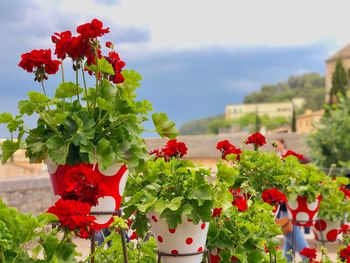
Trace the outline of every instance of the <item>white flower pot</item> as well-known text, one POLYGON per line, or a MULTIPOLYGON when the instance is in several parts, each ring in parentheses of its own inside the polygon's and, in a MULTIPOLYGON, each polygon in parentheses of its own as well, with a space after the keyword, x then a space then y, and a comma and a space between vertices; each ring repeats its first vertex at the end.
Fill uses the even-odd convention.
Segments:
POLYGON ((336 221, 332 221, 323 219, 319 219, 317 220, 316 220, 312 228, 313 232, 314 232, 315 238, 318 241, 329 242, 333 242, 337 240, 338 235, 338 231, 340 227, 340 220, 336 221))
POLYGON ((305 197, 298 196, 296 200, 288 200, 287 205, 288 215, 290 219, 291 219, 293 224, 301 226, 312 226, 314 221, 317 217, 318 212, 321 198, 319 197, 313 202, 309 203, 307 202, 307 198, 305 197))
MULTIPOLYGON (((178 225, 176 229, 169 229, 165 219, 159 217, 158 213, 152 212, 147 215, 151 225, 152 232, 157 242, 158 251, 165 253, 176 255, 176 254, 197 253, 205 250, 206 241, 209 223, 200 222, 196 225, 192 222, 183 214, 182 223, 178 225)), ((188 256, 184 257, 180 256, 176 257, 166 256, 161 257, 163 263, 201 263, 204 254, 200 254, 198 255, 188 256)))

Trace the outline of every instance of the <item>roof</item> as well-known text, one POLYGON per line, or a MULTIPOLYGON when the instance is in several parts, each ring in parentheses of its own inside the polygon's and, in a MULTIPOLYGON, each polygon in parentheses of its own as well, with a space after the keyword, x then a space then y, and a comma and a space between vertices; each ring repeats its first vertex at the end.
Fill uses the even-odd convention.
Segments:
POLYGON ((350 58, 350 44, 348 44, 348 45, 344 47, 338 51, 326 60, 327 64, 329 62, 336 61, 338 57, 343 58, 350 58))

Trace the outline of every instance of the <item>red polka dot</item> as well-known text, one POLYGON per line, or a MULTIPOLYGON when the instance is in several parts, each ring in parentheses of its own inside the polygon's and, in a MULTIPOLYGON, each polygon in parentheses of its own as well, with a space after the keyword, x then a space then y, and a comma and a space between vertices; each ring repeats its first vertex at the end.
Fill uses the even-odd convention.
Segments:
POLYGON ((151 218, 154 222, 158 222, 157 218, 154 216, 151 217, 151 218))
POLYGON ((175 233, 176 229, 169 229, 170 234, 171 233, 175 233))
POLYGON ((191 245, 193 243, 193 239, 190 237, 186 239, 186 243, 187 245, 191 245))
POLYGON ((335 241, 337 239, 338 233, 337 229, 334 229, 330 231, 326 234, 328 235, 326 236, 328 241, 335 241))
POLYGON ((201 229, 204 230, 206 226, 206 224, 204 223, 201 224, 201 229))
POLYGON ((171 254, 178 254, 178 251, 177 250, 173 250, 172 249, 171 254))
POLYGON ((319 231, 324 231, 326 229, 327 225, 325 221, 321 219, 320 219, 316 221, 314 227, 315 225, 315 229, 319 231))
POLYGON ((202 246, 201 248, 200 246, 197 251, 198 252, 202 252, 203 250, 202 246))
POLYGON ((157 238, 160 243, 164 242, 163 241, 163 238, 160 236, 157 237, 157 238))

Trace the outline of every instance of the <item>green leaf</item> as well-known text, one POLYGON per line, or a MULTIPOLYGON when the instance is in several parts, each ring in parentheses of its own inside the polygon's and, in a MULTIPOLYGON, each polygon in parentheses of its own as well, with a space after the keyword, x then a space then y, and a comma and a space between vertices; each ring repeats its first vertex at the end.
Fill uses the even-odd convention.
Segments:
POLYGON ((1 145, 2 155, 2 163, 5 164, 10 157, 13 156, 13 155, 16 151, 20 149, 20 143, 18 142, 7 140, 8 141, 4 141, 1 145))
POLYGON ((113 106, 113 105, 108 102, 104 98, 98 97, 96 100, 97 103, 101 111, 102 110, 108 110, 106 111, 112 110, 113 106))
POLYGON ((38 104, 42 103, 46 103, 50 101, 50 99, 45 95, 41 93, 35 91, 31 91, 26 94, 28 95, 31 102, 38 104))
POLYGON ((179 196, 174 198, 166 205, 166 208, 168 208, 173 211, 174 211, 178 210, 181 205, 181 201, 185 198, 183 196, 179 196))
POLYGON ((18 108, 21 115, 25 114, 29 115, 29 116, 33 114, 35 110, 35 106, 31 101, 27 100, 20 100, 18 103, 18 108))
POLYGON ((124 84, 125 84, 132 87, 133 89, 131 90, 133 90, 138 87, 140 87, 140 81, 142 80, 142 76, 137 72, 133 70, 124 70, 123 69, 122 74, 124 78, 124 84))
POLYGON ((211 186, 206 184, 195 188, 193 190, 189 195, 188 198, 190 199, 197 200, 200 207, 204 202, 206 200, 212 200, 212 188, 211 186))
POLYGON ((46 141, 46 146, 49 150, 49 155, 53 161, 57 164, 65 164, 66 162, 68 152, 70 143, 68 144, 66 144, 64 140, 60 137, 57 135, 55 135, 51 137, 46 141))
POLYGON ((235 176, 237 175, 238 171, 233 168, 220 164, 222 165, 218 165, 218 171, 217 176, 225 182, 230 186, 234 184, 235 180, 235 176))
MULTIPOLYGON (((55 95, 56 98, 70 98, 77 95, 77 91, 76 84, 72 82, 64 82, 60 84, 56 90, 55 95)), ((83 88, 79 87, 78 86, 78 91, 80 95, 83 91, 83 88)))
POLYGON ((178 134, 178 132, 173 121, 170 121, 165 113, 156 113, 152 115, 152 119, 154 124, 156 128, 157 133, 162 137, 166 137, 171 139, 175 138, 178 134))
POLYGON ((96 151, 99 165, 101 165, 102 169, 106 169, 107 167, 111 165, 114 159, 114 153, 112 150, 111 144, 110 141, 104 138, 103 138, 98 141, 98 142, 96 151))
POLYGON ((158 199, 155 204, 154 207, 154 211, 159 214, 161 214, 167 207, 167 202, 162 199, 158 199))
POLYGON ((11 114, 7 112, 3 112, 5 113, 1 113, 0 116, 0 124, 8 123, 13 120, 13 118, 11 114))
POLYGON ((58 221, 58 217, 56 215, 49 213, 43 213, 39 215, 38 214, 37 219, 40 225, 44 226, 45 225, 50 224, 54 222, 57 222, 58 221))
MULTIPOLYGON (((104 73, 111 74, 109 75, 114 75, 115 73, 112 65, 103 57, 97 60, 98 66, 98 71, 104 73)), ((92 71, 96 73, 97 72, 97 68, 96 65, 91 65, 87 66, 86 64, 86 67, 87 69, 92 71)))

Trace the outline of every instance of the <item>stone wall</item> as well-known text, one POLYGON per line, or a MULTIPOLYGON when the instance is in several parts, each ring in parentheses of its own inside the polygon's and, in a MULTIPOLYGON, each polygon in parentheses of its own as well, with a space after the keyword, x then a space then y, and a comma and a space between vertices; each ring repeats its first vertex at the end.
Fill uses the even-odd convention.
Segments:
MULTIPOLYGON (((38 175, 15 176, 0 176, 0 198, 4 200, 8 205, 16 207, 23 212, 37 214, 45 211, 55 202, 56 198, 52 192, 49 176, 42 172, 38 172, 38 175)), ((190 136, 181 136, 177 139, 186 142, 189 149, 187 157, 197 162, 213 166, 220 155, 216 149, 216 143, 221 140, 228 139, 237 146, 242 145, 243 141, 247 136, 246 134, 237 135, 233 135, 212 135, 190 136)), ((271 143, 278 138, 284 138, 289 148, 306 155, 308 150, 305 144, 305 136, 296 134, 276 134, 274 135, 267 135, 267 139, 268 145, 264 148, 267 150, 273 150, 271 143)), ((149 149, 159 148, 163 146, 166 141, 165 139, 153 138, 155 139, 145 139, 149 149)))

